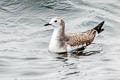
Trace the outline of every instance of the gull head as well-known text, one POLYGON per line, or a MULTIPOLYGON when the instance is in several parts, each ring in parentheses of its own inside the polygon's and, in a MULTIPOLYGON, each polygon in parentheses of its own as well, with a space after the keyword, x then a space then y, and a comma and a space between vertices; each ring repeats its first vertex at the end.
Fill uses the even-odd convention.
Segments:
POLYGON ((51 19, 49 23, 45 24, 44 26, 52 25, 54 28, 58 28, 66 26, 65 25, 64 20, 62 18, 58 17, 55 17, 51 19))

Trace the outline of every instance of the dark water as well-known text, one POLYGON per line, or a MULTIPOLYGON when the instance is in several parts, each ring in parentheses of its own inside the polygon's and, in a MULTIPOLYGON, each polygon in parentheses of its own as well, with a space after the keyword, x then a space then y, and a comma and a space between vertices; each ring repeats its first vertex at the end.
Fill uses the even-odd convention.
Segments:
POLYGON ((0 80, 120 80, 120 24, 120 0, 0 0, 0 80), (60 55, 49 53, 47 50, 50 39, 50 37, 52 33, 52 28, 50 27, 44 27, 43 25, 47 22, 52 18, 55 16, 59 16, 64 18, 66 23, 66 32, 77 32, 84 31, 88 29, 92 28, 100 22, 104 20, 105 22, 105 26, 104 24, 105 31, 98 36, 95 40, 92 45, 87 48, 86 52, 90 52, 95 53, 94 55, 86 56, 79 56, 73 55, 69 56, 65 55, 66 56, 62 57, 64 55, 60 55))

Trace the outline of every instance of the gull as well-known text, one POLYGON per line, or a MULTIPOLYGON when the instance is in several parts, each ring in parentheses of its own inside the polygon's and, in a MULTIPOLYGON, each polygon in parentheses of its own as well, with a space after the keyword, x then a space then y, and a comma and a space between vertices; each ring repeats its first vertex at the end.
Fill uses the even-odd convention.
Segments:
POLYGON ((61 53, 66 52, 73 51, 72 47, 73 47, 77 48, 73 50, 81 50, 83 51, 86 47, 92 43, 96 35, 97 34, 101 33, 104 29, 102 27, 104 23, 104 21, 103 21, 100 23, 95 27, 91 29, 84 32, 74 33, 65 33, 65 24, 64 20, 60 17, 55 17, 51 19, 49 23, 48 23, 43 26, 48 26, 50 25, 54 28, 53 33, 51 37, 51 40, 50 41, 48 50, 51 52, 57 53, 61 53))

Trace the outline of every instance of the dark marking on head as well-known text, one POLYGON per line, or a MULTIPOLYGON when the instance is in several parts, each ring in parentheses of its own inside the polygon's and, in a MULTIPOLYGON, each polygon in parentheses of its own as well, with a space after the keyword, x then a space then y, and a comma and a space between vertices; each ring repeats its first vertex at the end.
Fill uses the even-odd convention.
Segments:
POLYGON ((64 19, 63 21, 61 18, 61 21, 60 25, 64 27, 65 25, 64 19))
POLYGON ((53 21, 56 22, 57 22, 57 20, 53 21))

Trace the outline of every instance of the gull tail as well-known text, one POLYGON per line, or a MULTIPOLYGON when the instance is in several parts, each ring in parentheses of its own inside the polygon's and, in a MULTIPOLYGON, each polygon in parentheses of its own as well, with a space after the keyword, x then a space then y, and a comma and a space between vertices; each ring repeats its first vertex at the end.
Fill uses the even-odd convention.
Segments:
POLYGON ((92 29, 95 29, 98 33, 98 34, 102 32, 103 31, 105 30, 101 27, 104 25, 104 21, 102 21, 102 22, 98 24, 95 28, 92 29))

